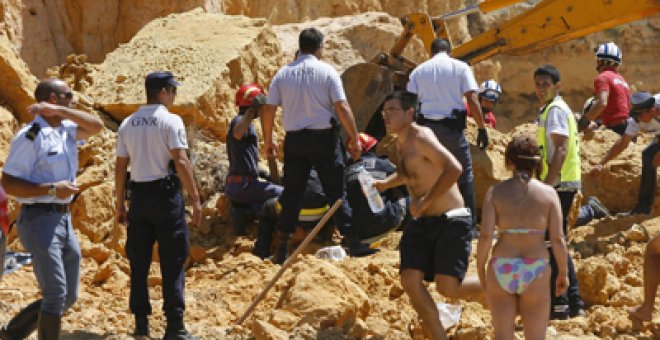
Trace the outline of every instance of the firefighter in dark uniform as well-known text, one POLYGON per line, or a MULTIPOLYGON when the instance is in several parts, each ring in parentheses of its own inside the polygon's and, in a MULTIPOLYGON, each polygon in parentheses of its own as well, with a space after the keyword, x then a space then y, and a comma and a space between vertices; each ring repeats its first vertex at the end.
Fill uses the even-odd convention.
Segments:
POLYGON ((195 185, 191 165, 186 153, 188 148, 185 127, 180 117, 167 111, 173 105, 178 84, 170 72, 154 72, 147 75, 145 83, 147 103, 122 122, 117 134, 117 152, 115 182, 116 186, 116 218, 119 223, 128 223, 126 250, 131 269, 130 309, 135 316, 135 336, 149 336, 148 316, 151 312, 147 283, 154 242, 158 240, 164 304, 163 309, 168 322, 164 339, 196 339, 186 331, 183 321, 185 272, 184 264, 189 252, 189 234, 185 216, 183 196, 180 191, 181 182, 191 198, 193 211, 192 223, 198 225, 201 218, 201 208, 199 195, 195 185), (131 195, 128 213, 125 206, 125 191, 130 190, 131 195), (130 163, 131 168, 129 188, 126 188, 127 170, 130 163))
POLYGON ((352 225, 357 226, 358 234, 361 240, 371 242, 398 228, 402 223, 406 214, 406 200, 403 196, 405 192, 405 187, 393 188, 380 193, 383 203, 383 210, 376 212, 372 211, 359 181, 358 176, 361 170, 367 171, 374 180, 383 180, 396 171, 395 166, 386 158, 379 157, 372 151, 378 142, 375 138, 365 133, 359 133, 362 155, 359 160, 348 163, 346 171, 347 198, 352 210, 352 225))

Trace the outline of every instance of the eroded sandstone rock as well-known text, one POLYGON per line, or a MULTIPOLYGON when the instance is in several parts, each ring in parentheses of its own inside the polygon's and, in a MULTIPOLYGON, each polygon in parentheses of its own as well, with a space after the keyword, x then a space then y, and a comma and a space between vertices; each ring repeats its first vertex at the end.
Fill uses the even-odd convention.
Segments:
POLYGON ((220 140, 224 141, 230 119, 235 113, 234 95, 237 87, 246 82, 268 83, 282 61, 279 42, 272 30, 264 20, 191 11, 186 13, 171 15, 148 24, 128 43, 122 45, 107 56, 94 75, 95 83, 87 92, 102 108, 120 121, 146 102, 144 90, 144 78, 150 71, 167 70, 173 72, 182 85, 178 89, 176 101, 172 111, 182 116, 187 126, 210 131, 220 140), (119 75, 123 75, 121 83, 117 81, 119 75))

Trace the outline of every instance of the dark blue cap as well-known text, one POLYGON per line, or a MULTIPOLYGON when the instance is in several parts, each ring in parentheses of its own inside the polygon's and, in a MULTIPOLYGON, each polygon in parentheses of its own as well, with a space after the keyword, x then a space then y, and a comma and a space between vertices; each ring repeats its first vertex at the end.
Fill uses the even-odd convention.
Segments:
POLYGON ((635 117, 643 113, 647 110, 651 108, 655 105, 655 98, 648 92, 635 92, 631 97, 630 101, 631 105, 631 109, 629 114, 631 117, 635 117))
POLYGON ((160 71, 156 72, 149 73, 146 77, 145 82, 145 87, 148 89, 160 89, 165 87, 172 86, 176 87, 182 85, 175 80, 173 74, 168 71, 160 71))

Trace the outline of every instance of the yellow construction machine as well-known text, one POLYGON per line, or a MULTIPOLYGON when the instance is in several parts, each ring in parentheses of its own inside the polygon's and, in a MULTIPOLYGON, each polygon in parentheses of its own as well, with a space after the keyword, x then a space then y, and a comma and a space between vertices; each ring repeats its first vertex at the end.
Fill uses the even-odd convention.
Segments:
MULTIPOLYGON (((489 30, 458 46, 453 47, 452 56, 468 63, 473 64, 498 54, 513 55, 521 55, 576 38, 656 14, 660 11, 660 0, 542 0, 531 9, 489 30)), ((358 129, 372 134, 379 139, 384 135, 384 126, 379 115, 374 115, 379 109, 386 95, 398 88, 405 88, 410 73, 417 65, 401 55, 404 49, 414 35, 420 38, 429 54, 432 40, 438 37, 444 37, 451 41, 446 22, 450 19, 476 12, 488 13, 521 2, 518 0, 487 0, 478 4, 458 11, 435 17, 422 13, 417 13, 404 16, 401 20, 404 30, 388 53, 380 53, 368 63, 357 64, 349 68, 341 75, 349 102, 354 113, 358 129)))

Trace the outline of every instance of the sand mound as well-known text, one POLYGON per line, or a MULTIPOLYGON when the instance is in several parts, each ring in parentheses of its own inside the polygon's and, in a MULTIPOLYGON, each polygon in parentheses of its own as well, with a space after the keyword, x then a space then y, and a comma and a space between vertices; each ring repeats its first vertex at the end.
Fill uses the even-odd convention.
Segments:
POLYGON ((171 70, 181 83, 175 105, 172 110, 182 116, 187 124, 212 131, 219 139, 224 140, 229 119, 236 109, 233 100, 235 89, 245 82, 267 83, 282 62, 279 44, 273 32, 264 20, 192 11, 156 20, 147 25, 128 43, 109 54, 93 76, 94 84, 87 93, 97 102, 99 107, 120 121, 146 101, 144 91, 144 76, 149 72, 157 70, 171 70))

